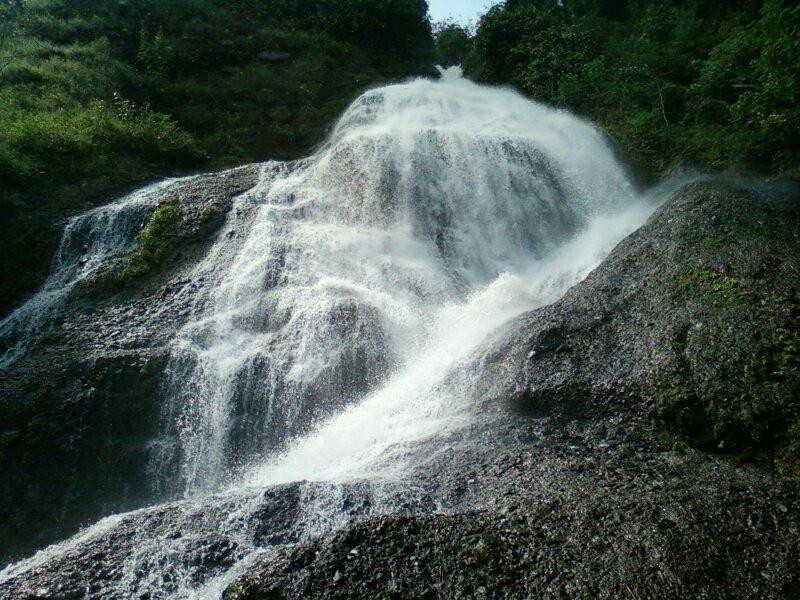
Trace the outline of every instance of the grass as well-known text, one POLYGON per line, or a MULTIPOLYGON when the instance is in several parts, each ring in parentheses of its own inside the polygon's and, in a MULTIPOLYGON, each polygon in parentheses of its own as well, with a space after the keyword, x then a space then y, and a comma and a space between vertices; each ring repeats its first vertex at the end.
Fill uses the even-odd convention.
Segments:
POLYGON ((173 198, 159 205, 140 235, 137 249, 130 258, 127 266, 115 275, 115 283, 120 286, 126 285, 138 278, 145 276, 161 264, 171 247, 171 240, 183 224, 177 204, 173 198))

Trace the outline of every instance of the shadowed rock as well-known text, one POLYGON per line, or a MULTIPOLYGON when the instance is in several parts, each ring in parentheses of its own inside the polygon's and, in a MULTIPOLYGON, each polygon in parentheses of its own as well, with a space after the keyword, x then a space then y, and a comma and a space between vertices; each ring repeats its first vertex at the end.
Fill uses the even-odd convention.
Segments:
MULTIPOLYGON (((5 594, 36 597, 37 590, 64 590, 62 598, 89 588, 89 597, 112 598, 148 591, 148 574, 125 572, 126 561, 140 542, 155 557, 173 557, 152 570, 161 576, 194 577, 200 586, 238 565, 208 593, 228 598, 427 597, 467 598, 480 597, 793 597, 800 593, 800 490, 785 448, 769 440, 790 444, 787 422, 767 436, 762 467, 704 453, 706 441, 679 427, 663 409, 663 386, 691 380, 698 391, 736 384, 729 367, 772 345, 761 343, 793 312, 752 301, 764 288, 787 296, 798 282, 791 274, 797 259, 797 198, 794 191, 712 181, 692 184, 678 191, 641 229, 622 242, 599 268, 558 302, 520 317, 495 335, 471 363, 482 370, 475 395, 477 418, 469 427, 406 448, 410 469, 401 483, 295 484, 142 510, 122 518, 9 577, 0 586, 5 594), (679 274, 700 269, 739 279, 748 293, 704 275, 688 287, 679 274), (315 525, 314 514, 339 514, 339 520, 315 525), (787 476, 771 468, 778 456, 787 476), (677 453, 672 447, 699 449, 677 453)), ((772 390, 798 390, 796 362, 784 369, 768 371, 752 382, 772 390)), ((778 396, 788 403, 771 405, 775 411, 790 411, 792 396, 778 396)))

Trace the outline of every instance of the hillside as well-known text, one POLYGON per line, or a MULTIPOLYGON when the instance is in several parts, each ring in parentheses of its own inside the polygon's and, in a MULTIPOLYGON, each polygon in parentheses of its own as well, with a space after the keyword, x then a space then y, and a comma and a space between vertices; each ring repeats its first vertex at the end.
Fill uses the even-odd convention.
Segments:
MULTIPOLYGON (((482 16, 469 49, 460 51, 466 74, 480 82, 511 85, 535 99, 572 110, 603 126, 616 140, 644 179, 651 181, 679 163, 714 172, 724 171, 800 175, 800 33, 800 8, 792 0, 672 0, 668 1, 570 0, 558 4, 545 0, 506 0, 482 16)), ((443 40, 452 52, 454 29, 443 40)))
POLYGON ((132 187, 164 176, 275 158, 296 158, 320 141, 338 113, 362 90, 378 83, 432 71, 433 47, 426 3, 416 0, 394 0, 378 3, 367 0, 248 0, 234 4, 221 0, 34 0, 2 3, 0 11, 0 216, 0 280, 0 317, 43 283, 66 219, 132 187))

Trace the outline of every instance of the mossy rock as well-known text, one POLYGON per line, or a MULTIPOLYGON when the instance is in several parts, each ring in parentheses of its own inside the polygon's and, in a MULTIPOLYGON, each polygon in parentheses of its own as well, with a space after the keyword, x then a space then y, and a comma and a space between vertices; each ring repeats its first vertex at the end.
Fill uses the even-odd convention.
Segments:
POLYGON ((691 372, 674 373, 656 381, 653 390, 656 418, 669 445, 685 444, 709 451, 774 465, 783 471, 800 475, 800 464, 798 460, 800 409, 800 299, 789 283, 780 291, 771 277, 747 280, 708 269, 693 269, 679 272, 676 281, 676 293, 687 301, 695 301, 711 307, 715 318, 707 319, 697 335, 713 354, 714 378, 699 378, 691 372))
POLYGON ((130 257, 126 266, 115 274, 114 281, 118 286, 124 286, 137 279, 146 275, 162 263, 169 250, 173 249, 181 229, 185 226, 185 222, 181 215, 177 200, 170 198, 162 203, 155 211, 140 235, 138 241, 138 247, 130 257))

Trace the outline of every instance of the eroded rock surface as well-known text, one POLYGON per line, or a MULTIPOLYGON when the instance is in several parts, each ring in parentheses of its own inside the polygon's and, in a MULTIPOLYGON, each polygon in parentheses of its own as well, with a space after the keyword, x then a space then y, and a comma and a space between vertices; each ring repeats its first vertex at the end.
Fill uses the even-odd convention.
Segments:
POLYGON ((566 597, 787 598, 800 596, 800 502, 793 425, 798 416, 798 358, 792 351, 791 325, 796 318, 799 214, 797 190, 782 185, 756 186, 724 180, 693 183, 675 193, 645 226, 622 242, 599 268, 557 303, 522 316, 490 339, 470 366, 480 368, 474 419, 468 427, 407 448, 409 471, 401 482, 302 483, 243 491, 196 502, 178 502, 117 517, 87 532, 84 539, 52 550, 0 582, 0 593, 11 597, 94 598, 161 597, 177 591, 188 580, 214 598, 491 598, 566 597))
MULTIPOLYGON (((145 472, 151 455, 151 443, 158 433, 161 408, 158 391, 168 356, 166 345, 185 322, 199 298, 199 285, 185 276, 212 239, 236 196, 255 185, 259 168, 255 166, 177 181, 157 194, 153 202, 131 207, 132 237, 117 244, 94 272, 71 287, 59 312, 32 337, 33 343, 10 365, 0 371, 0 489, 4 490, 0 502, 0 563, 76 531, 79 526, 107 514, 138 507, 162 494, 151 486, 145 472), (138 251, 137 232, 146 229, 153 214, 167 202, 176 206, 181 224, 168 232, 167 253, 148 271, 124 281, 112 281, 138 251)), ((76 264, 81 267, 80 248, 76 248, 76 264)))

